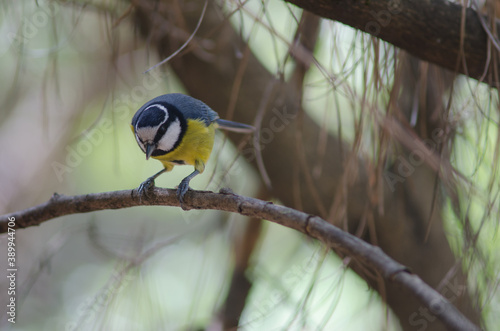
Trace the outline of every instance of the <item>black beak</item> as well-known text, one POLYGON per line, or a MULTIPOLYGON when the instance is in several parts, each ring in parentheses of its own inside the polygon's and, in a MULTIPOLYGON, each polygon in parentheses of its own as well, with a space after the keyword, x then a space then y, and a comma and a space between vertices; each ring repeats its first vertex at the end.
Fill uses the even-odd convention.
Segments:
POLYGON ((146 160, 148 160, 154 151, 155 149, 155 144, 148 144, 150 143, 146 144, 146 160))

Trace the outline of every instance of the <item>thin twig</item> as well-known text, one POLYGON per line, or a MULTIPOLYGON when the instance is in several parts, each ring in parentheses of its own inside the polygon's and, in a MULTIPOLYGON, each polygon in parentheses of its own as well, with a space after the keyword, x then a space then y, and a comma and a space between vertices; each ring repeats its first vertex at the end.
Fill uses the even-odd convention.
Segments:
POLYGON ((150 71, 168 62, 183 50, 184 50, 187 45, 189 44, 196 34, 200 27, 202 22, 205 15, 206 9, 208 4, 208 0, 206 0, 200 17, 196 27, 192 34, 189 37, 183 45, 172 54, 158 63, 146 70, 144 73, 148 73, 150 71))

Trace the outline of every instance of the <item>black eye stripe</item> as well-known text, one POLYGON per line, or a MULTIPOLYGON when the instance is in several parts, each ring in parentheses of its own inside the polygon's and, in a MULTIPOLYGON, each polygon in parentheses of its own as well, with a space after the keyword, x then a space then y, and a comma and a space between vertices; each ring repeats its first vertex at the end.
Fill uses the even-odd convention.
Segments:
POLYGON ((159 127, 154 139, 155 142, 157 143, 166 132, 168 128, 171 124, 173 122, 172 117, 171 115, 168 120, 159 127))
POLYGON ((187 125, 183 120, 183 119, 173 115, 174 116, 169 116, 168 120, 159 127, 154 139, 154 143, 158 143, 167 131, 168 129, 174 122, 179 121, 181 127, 181 131, 177 142, 174 147, 175 148, 179 144, 183 137, 187 127, 187 125))
POLYGON ((157 150, 151 155, 156 156, 164 155, 174 150, 178 147, 184 136, 187 129, 187 123, 182 113, 178 109, 178 108, 173 105, 168 103, 162 102, 161 105, 167 109, 168 113, 168 117, 166 121, 159 127, 154 139, 154 143, 158 143, 167 131, 170 126, 176 121, 178 120, 181 126, 181 130, 178 139, 172 149, 168 151, 157 150))

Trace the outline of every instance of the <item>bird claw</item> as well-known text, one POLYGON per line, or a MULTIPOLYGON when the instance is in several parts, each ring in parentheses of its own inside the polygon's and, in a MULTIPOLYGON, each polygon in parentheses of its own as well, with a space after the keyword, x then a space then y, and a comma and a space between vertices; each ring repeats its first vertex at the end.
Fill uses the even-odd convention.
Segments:
POLYGON ((147 179, 144 182, 139 185, 138 190, 139 196, 141 200, 143 196, 145 197, 148 197, 148 192, 150 192, 154 187, 155 186, 154 179, 155 178, 151 177, 147 179))
POLYGON ((184 197, 187 192, 189 188, 189 180, 182 180, 177 189, 177 196, 181 204, 181 207, 184 209, 183 205, 184 201, 184 197))

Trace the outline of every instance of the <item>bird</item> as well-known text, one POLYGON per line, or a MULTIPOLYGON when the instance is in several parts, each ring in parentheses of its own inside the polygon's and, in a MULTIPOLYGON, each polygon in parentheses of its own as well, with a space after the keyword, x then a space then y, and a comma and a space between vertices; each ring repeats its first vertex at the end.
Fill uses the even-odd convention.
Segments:
POLYGON ((140 196, 147 195, 148 191, 154 186, 154 180, 160 175, 171 170, 177 165, 193 165, 195 170, 181 181, 177 189, 177 196, 181 204, 184 202, 184 197, 189 188, 189 184, 192 178, 203 172, 212 151, 216 129, 224 129, 230 131, 244 133, 251 133, 255 130, 253 126, 241 123, 220 119, 217 113, 202 101, 187 95, 179 93, 171 93, 158 96, 145 103, 135 114, 132 119, 131 127, 138 145, 146 155, 146 160, 152 158, 160 161, 163 165, 164 169, 145 180, 137 189, 140 196))

